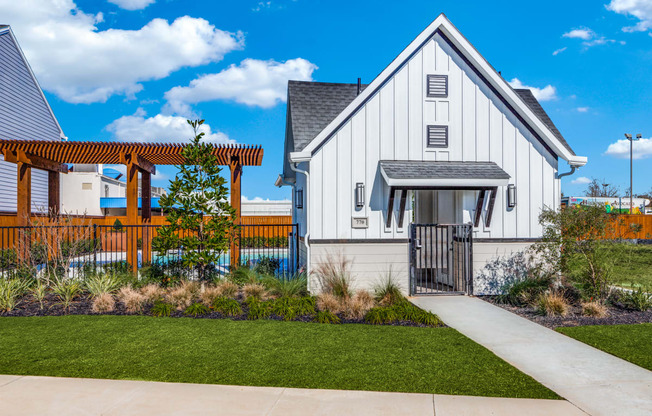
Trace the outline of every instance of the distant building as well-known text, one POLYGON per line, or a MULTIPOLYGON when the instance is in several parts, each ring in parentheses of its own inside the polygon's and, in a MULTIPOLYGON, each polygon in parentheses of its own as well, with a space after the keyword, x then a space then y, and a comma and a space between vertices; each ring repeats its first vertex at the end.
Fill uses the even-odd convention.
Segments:
MULTIPOLYGON (((587 205, 593 205, 604 206, 607 212, 617 212, 625 214, 631 213, 630 197, 591 197, 583 196, 579 197, 569 196, 561 199, 562 206, 587 205)), ((632 202, 633 204, 633 214, 642 214, 646 212, 646 206, 650 204, 650 200, 643 198, 633 198, 632 202)))
MULTIPOLYGON (((115 169, 105 168, 101 165, 74 165, 71 172, 66 175, 61 175, 61 211, 70 214, 96 216, 119 216, 126 215, 126 183, 120 180, 122 174, 115 169)), ((165 193, 165 189, 160 187, 152 187, 152 209, 154 215, 161 210, 157 200, 165 193)), ((139 185, 139 197, 141 191, 139 185)), ((139 198, 139 208, 141 203, 139 198)))
POLYGON ((292 216, 292 204, 290 200, 246 200, 241 202, 242 216, 292 216))
MULTIPOLYGON (((37 81, 9 25, 0 25, 0 139, 11 140, 61 140, 66 138, 37 81)), ((16 213, 17 199, 17 164, 5 162, 0 154, 0 212, 11 213, 16 213)), ((46 211, 48 206, 48 172, 32 168, 31 177, 31 198, 32 212, 46 211)))

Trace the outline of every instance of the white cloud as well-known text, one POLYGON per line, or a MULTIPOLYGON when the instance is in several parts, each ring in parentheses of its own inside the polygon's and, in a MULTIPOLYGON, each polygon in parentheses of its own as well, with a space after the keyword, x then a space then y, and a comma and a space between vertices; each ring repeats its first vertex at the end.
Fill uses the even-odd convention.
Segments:
POLYGON ((257 4, 253 9, 252 7, 252 11, 257 12, 262 10, 271 8, 272 4, 272 2, 270 1, 261 1, 257 3, 257 4))
POLYGON ((588 28, 580 28, 576 29, 572 29, 572 30, 568 32, 563 34, 563 37, 570 38, 575 38, 585 40, 589 40, 595 37, 595 32, 592 30, 588 28))
POLYGON ((607 9, 623 15, 636 17, 639 21, 636 25, 624 27, 622 31, 629 32, 647 31, 652 28, 652 0, 612 0, 606 7, 607 9))
POLYGON ((559 49, 558 49, 552 52, 553 56, 555 56, 563 52, 567 49, 567 47, 563 47, 559 49))
POLYGON ((135 10, 140 10, 145 8, 151 4, 155 3, 156 0, 108 0, 109 3, 112 3, 123 9, 132 11, 135 10))
MULTIPOLYGON (((191 139, 193 132, 185 117, 158 114, 153 117, 147 117, 143 110, 139 109, 135 114, 121 117, 115 120, 105 128, 112 133, 119 141, 137 142, 186 142, 191 139)), ((200 127, 199 131, 205 133, 204 138, 206 141, 214 143, 235 143, 235 141, 228 138, 226 134, 212 130, 209 124, 205 123, 200 127)))
POLYGON ((577 106, 576 111, 583 113, 585 113, 589 111, 589 107, 578 107, 577 106))
MULTIPOLYGON (((624 158, 628 159, 630 156, 630 142, 626 139, 622 139, 610 144, 604 155, 613 156, 617 158, 624 158)), ((644 159, 652 156, 652 138, 644 138, 633 142, 633 159, 644 159)))
POLYGON ((579 177, 571 181, 571 184, 579 185, 583 185, 588 184, 592 182, 592 180, 586 177, 579 177))
POLYGON ((162 19, 154 19, 138 30, 126 30, 118 29, 98 30, 96 26, 103 18, 102 14, 89 14, 79 9, 72 0, 45 1, 37 0, 0 0, 3 21, 11 24, 24 51, 43 88, 54 93, 63 100, 74 103, 104 102, 113 95, 123 95, 131 98, 144 87, 140 83, 144 81, 160 79, 183 67, 193 67, 221 60, 224 54, 243 47, 243 35, 218 30, 206 20, 187 16, 179 17, 171 23, 162 19))
POLYGON ((542 88, 528 86, 523 84, 518 78, 513 78, 509 83, 513 88, 518 89, 529 89, 538 101, 548 101, 553 100, 557 98, 556 92, 556 88, 551 85, 548 85, 542 88))
POLYGON ((232 65, 219 73, 203 75, 191 81, 188 87, 177 86, 166 92, 165 97, 169 103, 169 107, 174 113, 181 105, 181 111, 188 111, 183 105, 215 100, 230 100, 247 105, 268 108, 286 100, 288 80, 312 80, 312 72, 317 69, 316 65, 302 58, 295 58, 282 63, 271 60, 266 61, 251 59, 246 59, 238 65, 232 65))

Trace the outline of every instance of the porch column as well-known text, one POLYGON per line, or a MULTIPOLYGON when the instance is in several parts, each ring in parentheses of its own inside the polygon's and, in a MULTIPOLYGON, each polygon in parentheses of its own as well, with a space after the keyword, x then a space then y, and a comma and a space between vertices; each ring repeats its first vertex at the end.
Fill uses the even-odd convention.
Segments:
POLYGON ((126 236, 127 262, 131 267, 132 271, 136 276, 138 267, 137 229, 138 221, 138 167, 130 161, 127 165, 127 181, 126 196, 127 204, 126 214, 128 227, 126 227, 127 234, 126 236))
MULTIPOLYGON (((230 205, 234 208, 236 216, 235 224, 240 226, 241 212, 241 183, 242 167, 238 157, 232 157, 229 166, 231 174, 230 193, 230 205)), ((239 265, 240 259, 240 248, 236 238, 232 235, 230 249, 230 265, 231 269, 235 268, 239 265)))
POLYGON ((146 226, 151 225, 151 173, 146 171, 141 171, 141 212, 143 228, 142 235, 142 259, 143 263, 151 263, 151 249, 152 229, 146 226))
POLYGON ((26 226, 30 225, 31 205, 31 167, 28 163, 18 162, 17 165, 17 226, 26 226))
POLYGON ((51 218, 54 218, 58 216, 60 211, 60 174, 58 171, 54 171, 50 170, 48 173, 48 213, 51 218))

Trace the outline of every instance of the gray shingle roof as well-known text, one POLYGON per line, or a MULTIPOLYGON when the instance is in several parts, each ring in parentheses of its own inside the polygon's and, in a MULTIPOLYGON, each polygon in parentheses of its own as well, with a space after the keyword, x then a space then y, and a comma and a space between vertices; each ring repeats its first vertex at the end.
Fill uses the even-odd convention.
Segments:
POLYGON ((515 91, 526 104, 530 108, 543 124, 547 126, 558 140, 574 155, 576 155, 554 124, 540 104, 529 89, 515 89, 515 91))
POLYGON ((467 162, 445 161, 400 161, 382 160, 379 164, 387 176, 392 179, 509 179, 511 176, 504 171, 494 162, 467 162))
POLYGON ((328 83, 318 82, 288 81, 288 98, 289 114, 292 123, 291 127, 294 140, 294 151, 299 152, 303 150, 332 120, 336 118, 357 95, 357 84, 328 83))
MULTIPOLYGON (((291 124, 294 148, 286 150, 298 152, 302 151, 329 123, 336 118, 357 95, 357 84, 329 83, 320 82, 288 81, 288 105, 291 124)), ((553 133, 569 151, 573 151, 529 89, 514 89, 519 96, 534 113, 553 133)), ((363 89, 367 86, 363 85, 363 89)))

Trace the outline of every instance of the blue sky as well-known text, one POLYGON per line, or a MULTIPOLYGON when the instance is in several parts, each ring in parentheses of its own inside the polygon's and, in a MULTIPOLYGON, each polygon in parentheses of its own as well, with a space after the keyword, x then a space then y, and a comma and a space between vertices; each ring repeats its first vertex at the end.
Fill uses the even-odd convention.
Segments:
MULTIPOLYGON (((641 133, 645 139, 636 145, 634 194, 652 189, 652 116, 652 0, 555 1, 541 2, 431 1, 382 1, 254 0, 220 1, 144 0, 61 0, 52 3, 42 0, 0 0, 0 16, 14 31, 66 135, 72 140, 184 140, 190 133, 183 124, 186 117, 202 117, 210 127, 206 136, 217 142, 231 141, 264 146, 264 166, 244 169, 243 196, 277 199, 289 197, 289 190, 272 186, 281 168, 285 122, 285 85, 288 78, 333 82, 369 82, 442 11, 506 79, 533 88, 541 103, 578 155, 588 156, 589 164, 563 183, 564 194, 581 194, 586 187, 581 178, 604 178, 624 191, 629 185, 629 153, 622 133, 641 133)), ((174 173, 171 167, 162 167, 153 185, 165 186, 174 173)))

